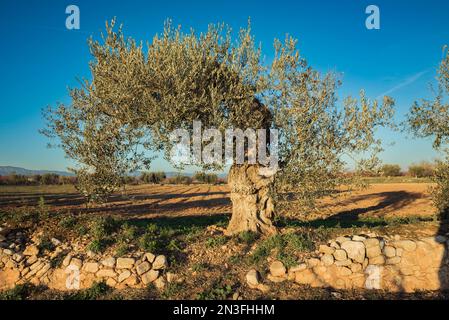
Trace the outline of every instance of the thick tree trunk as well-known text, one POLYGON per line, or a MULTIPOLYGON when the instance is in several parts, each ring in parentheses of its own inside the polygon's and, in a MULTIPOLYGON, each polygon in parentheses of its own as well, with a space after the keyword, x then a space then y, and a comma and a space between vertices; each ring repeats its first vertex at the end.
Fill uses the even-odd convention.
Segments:
POLYGON ((273 200, 270 195, 270 187, 273 181, 273 177, 268 177, 260 175, 259 169, 259 165, 252 165, 246 164, 244 165, 233 165, 230 170, 228 177, 228 183, 230 187, 232 207, 232 215, 226 234, 230 235, 246 231, 251 231, 267 235, 278 232, 272 223, 272 219, 274 215, 274 205, 273 200))

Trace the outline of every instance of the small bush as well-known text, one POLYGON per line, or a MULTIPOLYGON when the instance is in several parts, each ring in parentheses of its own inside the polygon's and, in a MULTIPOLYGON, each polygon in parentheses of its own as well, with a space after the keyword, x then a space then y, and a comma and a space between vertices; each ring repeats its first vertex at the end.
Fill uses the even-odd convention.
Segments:
POLYGON ((117 223, 116 220, 111 217, 107 216, 109 217, 98 217, 94 218, 91 224, 90 231, 91 236, 92 236, 97 239, 107 238, 109 236, 113 233, 114 233, 117 227, 117 223))
POLYGON ((214 288, 209 289, 202 292, 197 295, 197 299, 200 300, 224 300, 228 298, 232 293, 232 287, 229 285, 222 285, 214 288))
POLYGON ((103 282, 97 282, 99 283, 94 283, 90 288, 83 290, 78 291, 69 295, 65 297, 68 300, 97 300, 111 291, 111 288, 108 286, 103 282))
POLYGON ((228 238, 224 236, 219 236, 215 237, 211 237, 206 240, 206 247, 212 248, 215 247, 226 244, 228 240, 228 238))
POLYGON ((442 220, 449 219, 449 159, 445 162, 441 161, 437 162, 437 165, 435 169, 435 174, 432 180, 437 184, 432 190, 432 196, 434 204, 438 210, 440 216, 442 220))
POLYGON ((400 176, 401 174, 401 169, 399 165, 389 164, 385 164, 387 165, 383 165, 381 169, 382 175, 386 177, 391 177, 400 176))
POLYGON ((104 251, 108 245, 108 244, 107 240, 103 239, 95 239, 91 241, 87 247, 88 249, 95 253, 100 253, 104 252, 104 251))
POLYGON ((3 292, 0 292, 0 300, 25 300, 32 292, 35 288, 32 284, 26 283, 24 284, 16 285, 14 288, 7 290, 3 292))
POLYGON ((73 215, 69 215, 64 217, 63 217, 58 224, 59 224, 59 226, 63 228, 68 229, 74 228, 77 224, 77 220, 76 217, 72 216, 73 215))
POLYGON ((40 240, 40 242, 38 246, 40 252, 52 252, 55 248, 54 244, 52 243, 50 238, 48 235, 44 235, 40 240))
POLYGON ((259 236, 257 233, 249 231, 245 231, 241 233, 239 233, 237 238, 239 242, 246 243, 244 244, 250 245, 254 243, 259 237, 259 236))
POLYGON ((309 233, 289 233, 281 235, 274 235, 261 242, 254 252, 250 257, 250 263, 262 263, 274 250, 276 253, 276 258, 284 263, 287 268, 297 263, 298 253, 311 251, 315 249, 314 240, 309 233))

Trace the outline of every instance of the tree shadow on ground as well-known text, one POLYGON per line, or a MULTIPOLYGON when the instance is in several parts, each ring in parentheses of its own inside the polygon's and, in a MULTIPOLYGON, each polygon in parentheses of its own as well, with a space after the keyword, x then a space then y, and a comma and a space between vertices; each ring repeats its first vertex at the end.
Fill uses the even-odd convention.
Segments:
MULTIPOLYGON (((384 192, 362 195, 346 200, 338 203, 341 205, 345 205, 375 198, 380 198, 380 200, 377 204, 366 207, 361 207, 342 211, 325 218, 321 218, 313 220, 303 220, 288 218, 284 222, 286 226, 305 226, 317 228, 320 227, 330 228, 337 227, 345 228, 360 227, 374 227, 385 226, 388 224, 384 217, 370 217, 369 213, 375 213, 382 209, 384 215, 384 213, 397 210, 412 203, 417 199, 422 197, 421 193, 408 192, 404 191, 393 191, 389 192, 384 192)), ((421 218, 426 222, 428 218, 421 218)))

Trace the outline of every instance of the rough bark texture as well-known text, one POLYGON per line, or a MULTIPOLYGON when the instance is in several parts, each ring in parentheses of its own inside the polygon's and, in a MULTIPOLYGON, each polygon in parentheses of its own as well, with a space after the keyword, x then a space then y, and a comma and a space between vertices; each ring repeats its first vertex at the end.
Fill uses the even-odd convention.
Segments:
POLYGON ((228 177, 228 183, 230 187, 230 196, 233 207, 231 220, 227 229, 226 233, 230 235, 245 231, 251 231, 267 235, 278 232, 271 222, 274 215, 274 204, 269 192, 270 186, 273 181, 273 177, 266 177, 259 174, 259 166, 246 164, 244 165, 233 165, 230 170, 228 177))

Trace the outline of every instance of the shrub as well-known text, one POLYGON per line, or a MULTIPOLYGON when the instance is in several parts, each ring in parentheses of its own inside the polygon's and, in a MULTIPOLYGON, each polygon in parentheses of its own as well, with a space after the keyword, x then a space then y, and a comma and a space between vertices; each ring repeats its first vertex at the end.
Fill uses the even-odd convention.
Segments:
POLYGON ((213 248, 211 247, 215 247, 226 244, 226 243, 228 240, 229 239, 225 236, 219 236, 215 237, 211 237, 206 240, 206 247, 213 248))
POLYGON ((238 240, 238 241, 242 242, 248 245, 250 245, 256 241, 259 237, 260 236, 256 233, 251 231, 246 231, 239 233, 237 238, 238 240))
POLYGON ((94 283, 90 288, 83 290, 78 291, 69 295, 65 297, 68 300, 96 300, 105 295, 112 290, 111 289, 105 282, 97 282, 99 283, 94 283))
POLYGON ((27 298, 31 293, 35 287, 31 284, 27 283, 23 284, 17 285, 14 288, 7 290, 3 292, 0 292, 0 300, 23 300, 27 298))
POLYGON ((97 217, 93 219, 90 228, 90 233, 94 238, 99 239, 106 238, 110 235, 116 230, 117 226, 117 222, 114 218, 107 216, 109 217, 97 217))
POLYGON ((198 294, 197 297, 198 300, 224 300, 228 298, 232 293, 232 287, 229 285, 216 285, 216 286, 210 289, 204 291, 198 294))
POLYGON ((202 183, 210 184, 214 184, 218 183, 218 176, 215 174, 210 174, 202 172, 196 172, 193 177, 193 180, 195 180, 202 183))
POLYGON ((391 164, 384 164, 381 169, 382 175, 387 177, 400 176, 401 174, 401 169, 399 165, 391 164))
POLYGON ((432 195, 434 204, 438 210, 439 213, 442 220, 449 218, 449 159, 444 162, 442 161, 437 162, 433 179, 436 185, 433 189, 432 195))
POLYGON ((417 178, 427 177, 431 177, 433 175, 434 171, 434 165, 431 164, 427 162, 422 162, 418 164, 414 164, 410 166, 409 167, 408 174, 417 178))
POLYGON ((145 183, 150 184, 157 184, 161 183, 165 178, 166 180, 166 176, 165 172, 143 172, 140 177, 140 180, 145 183))
POLYGON ((192 178, 188 176, 178 175, 168 178, 168 183, 173 184, 184 184, 188 185, 192 183, 192 178))
POLYGON ((278 234, 270 237, 260 243, 250 258, 250 263, 260 263, 274 251, 278 252, 276 258, 284 263, 287 268, 297 263, 298 258, 297 254, 301 252, 306 252, 314 250, 315 246, 311 235, 307 233, 288 233, 282 235, 278 234))

